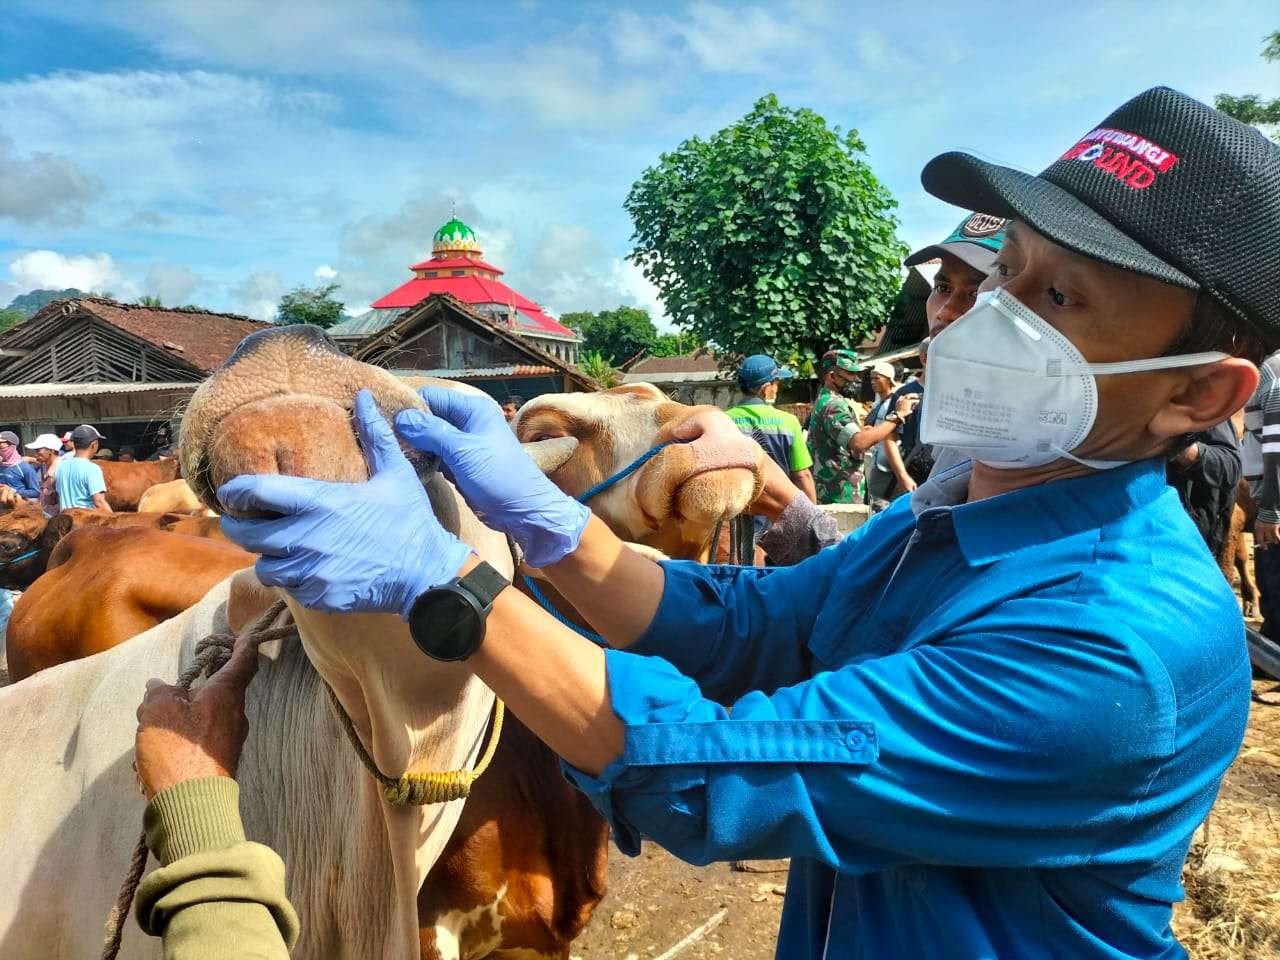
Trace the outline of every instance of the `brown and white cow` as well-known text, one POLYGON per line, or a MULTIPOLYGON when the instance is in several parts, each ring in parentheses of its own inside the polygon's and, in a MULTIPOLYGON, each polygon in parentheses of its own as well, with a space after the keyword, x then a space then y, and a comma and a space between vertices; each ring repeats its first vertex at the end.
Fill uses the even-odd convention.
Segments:
MULTIPOLYGON (((457 957, 565 958, 605 891, 608 827, 587 800, 563 778, 555 755, 513 718, 489 772, 474 787, 459 824, 418 897, 424 960, 457 957)), ((717 521, 737 515, 758 495, 763 482, 763 452, 729 424, 729 432, 666 447, 628 477, 589 501, 590 506, 620 537, 678 558, 704 559, 717 521)), ((681 423, 708 410, 675 403, 647 384, 587 394, 548 394, 527 403, 512 426, 528 449, 544 448, 542 465, 561 489, 576 497, 625 469, 641 455, 668 441, 681 423)), ((539 590, 568 618, 586 627, 585 621, 544 581, 539 590)))

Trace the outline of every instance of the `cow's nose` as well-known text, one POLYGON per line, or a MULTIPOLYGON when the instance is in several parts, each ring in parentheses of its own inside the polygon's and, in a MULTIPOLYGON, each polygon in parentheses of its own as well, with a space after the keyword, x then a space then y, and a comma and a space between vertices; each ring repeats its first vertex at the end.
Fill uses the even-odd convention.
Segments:
POLYGON ((734 422, 718 410, 699 410, 672 429, 672 439, 686 444, 694 451, 696 472, 738 468, 754 470, 759 462, 760 448, 752 439, 740 431, 734 422))
POLYGON ((295 324, 256 331, 243 339, 225 363, 224 367, 230 367, 269 343, 280 342, 292 342, 311 349, 342 355, 342 351, 334 343, 320 328, 312 325, 295 324))

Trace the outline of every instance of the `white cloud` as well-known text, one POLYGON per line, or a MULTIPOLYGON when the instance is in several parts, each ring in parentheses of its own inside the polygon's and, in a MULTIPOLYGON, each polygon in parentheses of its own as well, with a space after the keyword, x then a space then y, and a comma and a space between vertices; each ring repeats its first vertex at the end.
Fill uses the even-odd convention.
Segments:
POLYGON ((624 304, 646 308, 660 329, 668 329, 670 324, 656 289, 644 276, 639 267, 622 258, 608 258, 592 230, 584 225, 562 224, 549 227, 530 261, 533 282, 526 292, 540 298, 556 314, 581 310, 598 311, 624 304))
POLYGON ((323 282, 334 280, 338 275, 338 271, 327 264, 323 264, 315 268, 314 275, 317 280, 323 282))
POLYGON ((281 296, 285 293, 285 283, 279 273, 272 271, 260 271, 252 274, 232 287, 230 293, 233 301, 239 311, 252 317, 262 320, 274 320, 281 296))
POLYGON ((0 136, 0 217, 7 217, 22 223, 75 223, 83 218, 85 206, 93 201, 103 188, 101 181, 84 171, 75 163, 65 157, 45 152, 35 152, 27 157, 19 157, 14 151, 14 141, 8 137, 0 136))
POLYGON ((122 276, 110 255, 104 252, 68 256, 51 250, 35 250, 19 256, 9 263, 9 272, 19 290, 25 292, 36 289, 60 289, 72 287, 85 291, 111 292, 118 296, 129 296, 135 287, 122 276))
POLYGON ((200 275, 184 266, 165 264, 155 264, 149 268, 143 286, 145 292, 158 297, 166 306, 180 306, 190 302, 191 294, 203 284, 204 280, 200 275))

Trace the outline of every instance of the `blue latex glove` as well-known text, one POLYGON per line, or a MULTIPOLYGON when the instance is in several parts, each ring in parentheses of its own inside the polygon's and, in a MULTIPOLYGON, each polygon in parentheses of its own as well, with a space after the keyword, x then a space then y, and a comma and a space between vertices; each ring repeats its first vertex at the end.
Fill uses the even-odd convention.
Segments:
POLYGON ((425 387, 418 392, 433 414, 405 409, 396 417, 396 431, 415 449, 438 455, 464 498, 486 525, 512 537, 519 544, 529 564, 538 568, 554 564, 575 550, 591 515, 589 509, 558 489, 525 454, 495 400, 444 388, 425 387))
POLYGON ((418 595, 457 576, 471 549, 439 525, 422 484, 367 390, 358 393, 355 404, 355 422, 372 475, 365 483, 333 483, 280 475, 241 475, 219 488, 218 500, 236 512, 263 511, 281 515, 271 519, 240 519, 224 515, 220 525, 229 538, 247 550, 261 554, 255 569, 262 584, 284 588, 307 607, 334 612, 395 612, 406 618, 418 595))

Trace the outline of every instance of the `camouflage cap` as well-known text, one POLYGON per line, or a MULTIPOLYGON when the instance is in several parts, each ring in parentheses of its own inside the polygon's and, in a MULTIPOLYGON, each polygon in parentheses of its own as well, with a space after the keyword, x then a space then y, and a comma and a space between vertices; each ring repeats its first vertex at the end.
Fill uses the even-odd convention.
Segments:
POLYGON ((857 356, 852 350, 830 350, 821 357, 821 370, 825 372, 837 368, 853 373, 859 373, 861 369, 857 356))

